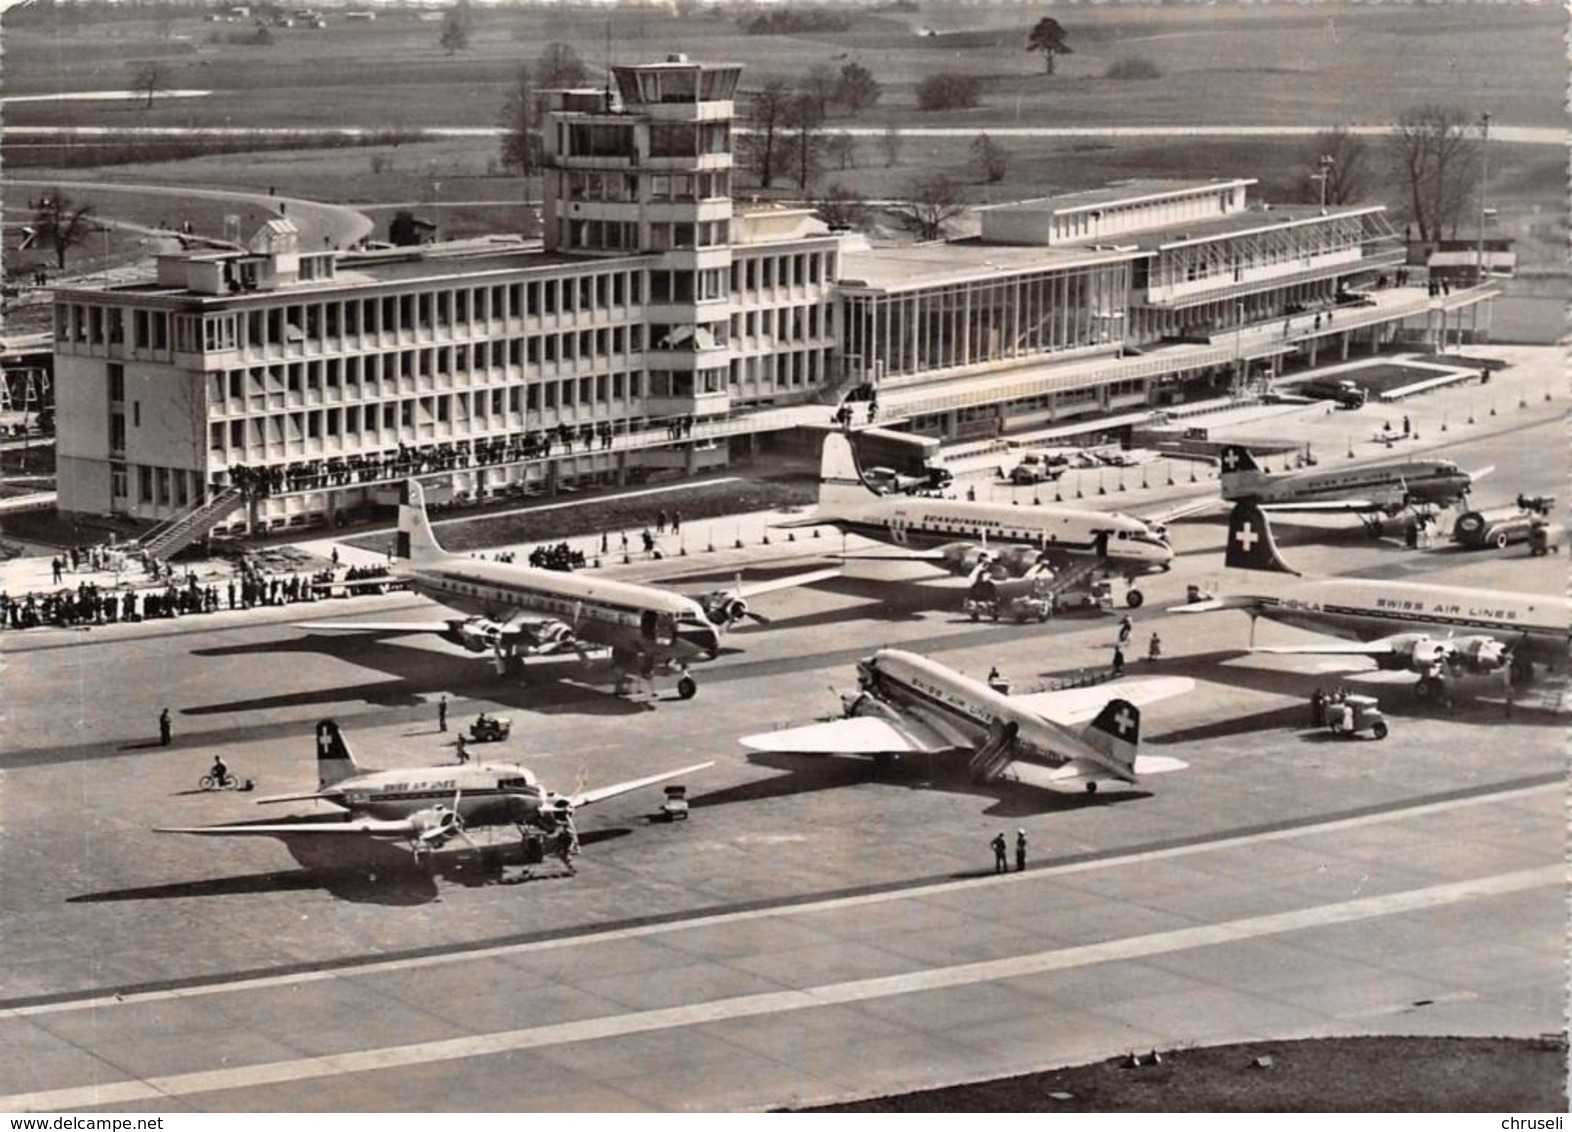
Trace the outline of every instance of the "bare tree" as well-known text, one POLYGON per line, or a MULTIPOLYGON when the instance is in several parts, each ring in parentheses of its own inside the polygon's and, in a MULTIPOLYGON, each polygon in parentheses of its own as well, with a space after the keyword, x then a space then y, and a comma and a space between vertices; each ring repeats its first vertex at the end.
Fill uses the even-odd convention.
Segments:
POLYGON ((974 139, 970 147, 971 160, 984 174, 988 183, 996 183, 1004 179, 1008 166, 1008 154, 1001 145, 995 141, 985 132, 980 132, 974 139))
POLYGON ((499 122, 504 131, 501 138, 501 162, 504 168, 517 171, 521 176, 530 176, 539 172, 541 151, 539 103, 530 69, 527 65, 521 65, 516 73, 514 82, 505 97, 499 122))
POLYGON ((156 93, 169 87, 171 79, 171 70, 165 62, 158 60, 151 60, 139 65, 132 80, 132 90, 146 97, 145 108, 152 108, 156 93))
POLYGON ((36 204, 31 226, 39 243, 53 248, 58 269, 64 270, 68 250, 83 243, 97 228, 91 217, 94 208, 89 204, 78 205, 58 189, 53 189, 36 204))
POLYGON ((787 132, 786 140, 799 189, 806 191, 810 183, 817 175, 822 145, 818 128, 823 121, 816 99, 811 94, 800 94, 790 100, 784 122, 787 132))
POLYGON ((822 135, 822 150, 826 161, 835 164, 839 170, 844 171, 856 164, 857 142, 853 135, 844 131, 832 131, 822 135))
POLYGON ((1471 120, 1456 106, 1429 104, 1407 110, 1400 117, 1394 139, 1396 160, 1408 192, 1410 217, 1422 241, 1438 241, 1448 229, 1455 232, 1477 171, 1479 147, 1471 120))
POLYGON ((896 126, 892 124, 887 127, 881 136, 881 146, 886 162, 886 167, 893 167, 900 163, 903 140, 902 134, 896 126))
POLYGON ((1365 139, 1341 125, 1319 132, 1304 150, 1306 170, 1300 181, 1300 195, 1303 200, 1339 205, 1357 202, 1368 194, 1370 182, 1369 147, 1365 139), (1325 188, 1319 181, 1324 172, 1325 188))
POLYGON ((934 241, 943 237, 948 222, 963 213, 966 207, 959 183, 942 174, 930 174, 916 179, 907 186, 904 201, 892 206, 905 225, 923 241, 934 241))
POLYGON ((869 210, 864 197, 854 190, 848 189, 837 183, 832 183, 820 198, 814 201, 815 214, 832 229, 851 229, 861 227, 868 218, 869 210))
POLYGON ((576 87, 584 84, 589 76, 589 70, 571 45, 561 42, 547 43, 540 56, 537 65, 540 77, 539 81, 542 89, 559 89, 576 87))
POLYGON ((842 105, 852 117, 857 117, 863 109, 877 102, 881 93, 881 87, 868 69, 853 60, 843 66, 838 78, 835 96, 835 101, 842 105))
POLYGON ((743 157, 745 165, 755 174, 761 188, 769 188, 780 169, 783 158, 783 137, 792 98, 786 82, 776 79, 767 83, 750 97, 748 120, 752 132, 744 137, 743 157))

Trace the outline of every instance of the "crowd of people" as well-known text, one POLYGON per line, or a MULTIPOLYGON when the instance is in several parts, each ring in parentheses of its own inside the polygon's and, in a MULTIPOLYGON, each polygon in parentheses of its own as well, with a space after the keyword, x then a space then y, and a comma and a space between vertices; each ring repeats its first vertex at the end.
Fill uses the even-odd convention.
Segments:
POLYGON ((567 572, 583 568, 586 564, 586 555, 581 551, 573 548, 565 541, 552 546, 537 546, 530 553, 528 560, 531 567, 548 569, 567 572))
POLYGON ((44 593, 29 593, 15 598, 0 590, 0 629, 19 630, 41 627, 66 627, 133 622, 318 600, 333 583, 362 581, 388 575, 384 566, 352 567, 339 579, 331 569, 305 574, 269 573, 243 559, 236 576, 223 583, 204 584, 189 570, 178 581, 165 571, 162 586, 103 585, 82 579, 75 587, 44 593))
MULTIPOLYGON (((230 482, 248 497, 263 498, 279 492, 309 490, 360 485, 445 471, 506 464, 551 457, 555 448, 572 455, 576 447, 585 452, 610 449, 617 435, 633 432, 634 421, 602 421, 574 426, 565 423, 549 429, 528 431, 490 439, 462 440, 411 446, 400 443, 395 451, 294 461, 284 464, 261 466, 232 465, 229 470, 230 482)), ((691 416, 673 418, 666 424, 668 438, 675 440, 690 436, 696 419, 691 416)))

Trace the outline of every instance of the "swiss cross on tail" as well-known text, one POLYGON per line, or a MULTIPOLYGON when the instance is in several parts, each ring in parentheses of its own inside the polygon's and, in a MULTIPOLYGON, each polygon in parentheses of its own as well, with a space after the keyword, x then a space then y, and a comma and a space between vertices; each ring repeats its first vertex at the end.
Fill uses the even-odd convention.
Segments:
POLYGON ((1231 513, 1225 553, 1225 566, 1229 568, 1298 574, 1284 563, 1279 553, 1269 524, 1260 508, 1253 503, 1243 502, 1236 505, 1231 513))
POLYGON ((1227 445, 1223 448, 1220 460, 1221 466, 1225 473, 1259 472, 1260 468, 1247 448, 1236 445, 1227 445))

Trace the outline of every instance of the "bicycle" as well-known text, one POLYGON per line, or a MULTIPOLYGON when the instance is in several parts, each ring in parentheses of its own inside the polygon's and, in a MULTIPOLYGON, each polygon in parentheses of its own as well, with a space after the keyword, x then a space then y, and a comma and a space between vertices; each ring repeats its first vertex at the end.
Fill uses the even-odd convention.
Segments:
POLYGON ((221 778, 211 774, 204 775, 200 780, 199 785, 202 790, 207 791, 218 789, 234 790, 239 788, 239 779, 232 773, 225 773, 221 778))

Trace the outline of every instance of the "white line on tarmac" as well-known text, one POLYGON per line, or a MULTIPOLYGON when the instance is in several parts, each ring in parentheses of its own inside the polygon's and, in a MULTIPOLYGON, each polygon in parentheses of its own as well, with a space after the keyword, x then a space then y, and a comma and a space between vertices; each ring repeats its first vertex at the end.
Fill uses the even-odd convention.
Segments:
POLYGON ((1517 800, 1565 789, 1560 782, 1506 789, 1317 823, 1100 858, 1008 874, 975 877, 845 897, 669 920, 657 923, 478 948, 468 948, 376 962, 230 980, 220 980, 121 995, 108 994, 2 1009, 0 1019, 53 1014, 271 988, 483 960, 490 958, 652 936, 733 923, 846 909, 1006 884, 1030 883, 1041 879, 1172 859, 1208 852, 1359 828, 1390 821, 1420 817, 1486 804, 1517 800))
POLYGON ((1549 865, 1493 876, 1208 925, 1193 926, 1093 944, 889 976, 878 977, 487 1034, 268 1063, 0 1097, 0 1111, 77 1110, 93 1106, 116 1106, 206 1092, 280 1084, 473 1058, 574 1042, 591 1041, 740 1018, 763 1016, 1067 970, 1094 964, 1129 960, 1390 915, 1398 915, 1564 883, 1565 867, 1549 865))

